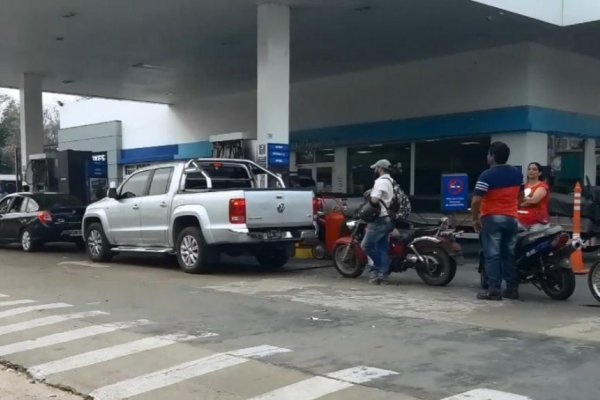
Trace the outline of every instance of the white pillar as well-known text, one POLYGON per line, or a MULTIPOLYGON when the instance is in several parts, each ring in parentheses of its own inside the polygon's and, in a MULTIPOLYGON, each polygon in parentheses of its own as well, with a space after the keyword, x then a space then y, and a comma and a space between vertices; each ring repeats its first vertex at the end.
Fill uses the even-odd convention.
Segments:
POLYGON ((20 117, 21 139, 21 167, 24 175, 29 159, 29 155, 43 153, 43 119, 42 96, 42 79, 39 75, 25 74, 22 77, 20 96, 20 117))
MULTIPOLYGON (((258 160, 267 162, 268 143, 288 145, 289 141, 289 107, 290 85, 290 7, 273 4, 260 4, 258 8, 257 65, 257 142, 259 150, 258 160), (266 156, 267 160, 261 158, 266 156)), ((267 167, 274 168, 272 164, 267 167)))
POLYGON ((584 166, 584 181, 582 184, 588 183, 585 180, 586 176, 590 181, 592 186, 596 186, 596 139, 585 139, 584 166))
POLYGON ((335 148, 335 162, 333 170, 333 186, 332 190, 336 193, 347 193, 348 175, 348 156, 347 158, 348 150, 346 147, 335 148))
POLYGON ((416 142, 412 141, 414 142, 411 142, 410 151, 410 184, 409 195, 413 196, 415 195, 416 173, 416 142))
POLYGON ((526 176, 527 168, 528 164, 532 162, 537 162, 544 166, 548 166, 548 135, 544 133, 530 132, 523 133, 497 134, 492 136, 491 141, 494 142, 499 141, 503 142, 509 146, 511 153, 508 163, 516 166, 521 166, 524 176, 526 176))

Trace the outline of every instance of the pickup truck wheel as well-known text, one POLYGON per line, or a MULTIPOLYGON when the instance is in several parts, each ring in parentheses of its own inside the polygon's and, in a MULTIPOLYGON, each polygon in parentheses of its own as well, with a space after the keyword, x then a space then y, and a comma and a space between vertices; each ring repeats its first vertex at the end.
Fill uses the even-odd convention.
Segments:
POLYGON ((112 257, 112 253, 110 248, 110 244, 107 239, 101 224, 99 223, 92 223, 88 228, 86 232, 86 250, 90 259, 95 262, 106 262, 110 261, 112 257))
POLYGON ((290 257, 288 252, 286 248, 282 247, 278 247, 274 248, 263 250, 256 254, 256 258, 262 270, 272 271, 280 269, 288 263, 290 257))
POLYGON ((205 242, 200 228, 196 227, 187 227, 179 234, 177 242, 177 257, 180 268, 187 273, 196 274, 209 272, 210 267, 207 261, 207 251, 205 242))

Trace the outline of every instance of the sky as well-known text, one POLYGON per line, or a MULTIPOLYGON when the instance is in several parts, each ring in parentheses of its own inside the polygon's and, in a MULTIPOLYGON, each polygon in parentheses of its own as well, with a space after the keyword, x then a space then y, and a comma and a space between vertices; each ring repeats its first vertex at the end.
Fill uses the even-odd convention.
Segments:
MULTIPOLYGON (((75 101, 81 97, 72 95, 49 93, 43 93, 43 106, 57 106, 59 101, 66 104, 67 103, 75 101)), ((8 95, 16 99, 19 99, 19 90, 15 89, 4 88, 0 88, 0 95, 8 95)))

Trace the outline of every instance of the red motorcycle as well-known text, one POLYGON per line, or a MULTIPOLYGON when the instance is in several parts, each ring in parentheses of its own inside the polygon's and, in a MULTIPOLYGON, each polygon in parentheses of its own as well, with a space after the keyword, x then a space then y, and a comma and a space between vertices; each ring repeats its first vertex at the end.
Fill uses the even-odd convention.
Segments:
MULTIPOLYGON (((415 269, 420 278, 427 284, 431 286, 445 286, 453 280, 457 270, 457 264, 454 256, 458 256, 461 252, 460 246, 456 241, 456 237, 459 233, 449 229, 447 218, 442 218, 439 225, 432 227, 410 229, 402 228, 394 230, 390 236, 390 272, 404 272, 409 269, 415 269)), ((346 221, 347 234, 337 241, 333 253, 334 266, 341 275, 348 278, 356 278, 360 276, 368 264, 368 257, 362 248, 361 243, 366 231, 367 224, 363 221, 358 219, 346 221)))

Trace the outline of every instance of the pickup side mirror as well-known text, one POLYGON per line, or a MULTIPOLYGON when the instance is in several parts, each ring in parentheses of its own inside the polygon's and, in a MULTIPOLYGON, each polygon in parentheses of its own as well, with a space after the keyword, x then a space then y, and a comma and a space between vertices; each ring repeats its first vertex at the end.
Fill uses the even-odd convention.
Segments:
POLYGON ((118 199, 117 189, 115 188, 109 188, 107 192, 107 197, 108 197, 112 199, 118 199))

